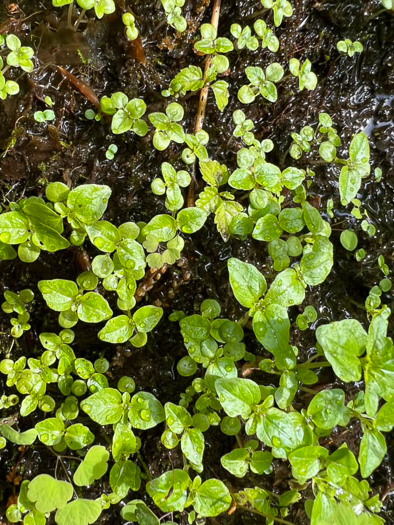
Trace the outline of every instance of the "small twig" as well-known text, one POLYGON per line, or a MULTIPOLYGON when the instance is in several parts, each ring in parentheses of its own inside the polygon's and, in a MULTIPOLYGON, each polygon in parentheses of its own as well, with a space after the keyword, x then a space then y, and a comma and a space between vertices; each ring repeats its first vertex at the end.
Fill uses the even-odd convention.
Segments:
POLYGON ((56 66, 60 73, 70 81, 97 109, 100 109, 100 104, 99 99, 95 92, 83 81, 74 76, 74 75, 62 67, 60 66, 56 66))
POLYGON ((244 448, 244 445, 238 433, 235 437, 236 437, 236 440, 239 448, 244 448))
POLYGON ((169 264, 164 264, 162 268, 159 269, 155 268, 151 268, 147 271, 143 280, 139 285, 135 294, 135 298, 137 302, 141 301, 146 294, 153 288, 155 283, 160 280, 167 270, 169 268, 169 264))
MULTIPOLYGON (((207 73, 212 61, 212 55, 208 55, 205 60, 204 73, 203 80, 204 78, 204 85, 200 92, 200 97, 196 120, 194 131, 195 134, 202 129, 205 117, 207 101, 208 97, 209 85, 206 81, 207 73)), ((188 193, 187 204, 188 207, 193 207, 195 200, 195 188, 196 184, 195 165, 194 161, 192 172, 192 181, 189 187, 188 193)), ((211 24, 217 32, 218 28, 221 5, 221 0, 214 0, 212 15, 211 20, 211 24)))

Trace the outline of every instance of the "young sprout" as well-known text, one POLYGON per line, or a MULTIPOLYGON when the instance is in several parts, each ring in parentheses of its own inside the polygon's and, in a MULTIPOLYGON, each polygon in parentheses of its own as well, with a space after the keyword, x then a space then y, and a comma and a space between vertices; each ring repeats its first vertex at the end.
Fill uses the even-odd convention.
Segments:
POLYGON ((293 9, 291 3, 287 0, 261 0, 261 3, 264 8, 272 9, 274 16, 274 23, 276 27, 280 26, 282 22, 284 17, 291 17, 293 13, 293 9))
MULTIPOLYGON (((105 14, 111 14, 115 12, 116 8, 114 0, 76 0, 78 5, 84 12, 93 8, 97 17, 97 18, 101 19, 105 14)), ((61 7, 67 5, 71 5, 74 0, 52 0, 52 5, 56 7, 61 7)))
POLYGON ((238 93, 238 97, 241 102, 245 104, 249 104, 253 102, 258 94, 261 94, 263 98, 271 102, 275 102, 277 99, 277 89, 274 83, 278 82, 282 79, 284 72, 282 66, 278 63, 272 63, 266 68, 265 73, 261 67, 250 66, 245 69, 246 75, 250 83, 249 85, 245 85, 241 87, 238 93))
POLYGON ((114 134, 119 134, 124 133, 130 130, 140 136, 145 136, 148 131, 148 125, 140 118, 146 113, 146 105, 144 101, 136 98, 129 101, 128 97, 123 92, 118 92, 113 94, 110 98, 105 96, 101 99, 100 104, 101 111, 105 114, 113 116, 111 125, 111 129, 114 134))
POLYGON ((311 90, 315 89, 318 81, 317 76, 311 71, 312 65, 308 58, 301 66, 299 59, 292 58, 289 63, 290 73, 299 78, 299 90, 301 91, 304 89, 311 90))
POLYGON ((162 5, 165 11, 168 24, 182 34, 187 28, 187 24, 186 19, 182 16, 182 12, 181 7, 183 7, 185 3, 185 0, 161 0, 162 5))
POLYGON ((185 141, 189 148, 185 148, 182 152, 182 159, 185 164, 194 164, 196 157, 201 160, 208 159, 208 154, 207 150, 205 146, 209 141, 209 136, 207 132, 203 130, 199 130, 194 134, 196 135, 188 134, 185 135, 185 141))
POLYGON ((34 55, 34 51, 31 47, 23 46, 22 48, 21 42, 18 37, 12 34, 10 34, 5 37, 0 34, 0 47, 6 45, 9 51, 5 59, 7 65, 4 65, 4 60, 0 55, 0 99, 5 100, 10 94, 10 96, 18 94, 20 89, 18 83, 14 81, 5 79, 5 72, 11 67, 18 67, 27 72, 32 72, 34 67, 32 59, 34 55))
POLYGON ((153 139, 153 146, 160 151, 166 150, 172 140, 173 141, 180 144, 184 142, 185 137, 183 129, 180 123, 184 116, 184 109, 179 103, 172 103, 167 106, 165 113, 154 112, 149 115, 149 119, 156 129, 153 139))
POLYGON ((204 85, 203 74, 201 68, 196 66, 191 65, 186 68, 182 69, 173 79, 170 83, 168 90, 162 90, 162 95, 165 97, 184 95, 189 91, 197 91, 201 89, 204 85))
POLYGON ((254 36, 252 36, 252 32, 249 26, 242 28, 242 26, 238 24, 232 24, 230 30, 233 37, 237 39, 236 46, 238 50, 247 49, 251 51, 256 51, 259 45, 258 39, 254 36))
POLYGON ((117 145, 113 144, 110 144, 105 154, 106 158, 109 160, 113 160, 118 150, 118 149, 117 145))
POLYGON ((95 111, 91 109, 87 109, 84 114, 86 119, 89 120, 95 120, 97 115, 95 111))
POLYGON ((10 52, 7 56, 7 65, 11 66, 18 67, 27 72, 32 72, 34 67, 33 61, 31 60, 34 55, 34 50, 30 47, 22 47, 21 42, 17 36, 11 34, 6 37, 6 44, 10 52))
POLYGON ((254 135, 252 131, 254 124, 251 119, 246 119, 245 113, 241 110, 235 110, 233 114, 233 121, 236 126, 233 132, 234 137, 241 138, 247 145, 251 145, 254 140, 254 135))
MULTIPOLYGON (((9 80, 6 81, 2 72, 0 70, 0 99, 5 100, 9 94, 10 96, 18 94, 20 89, 18 84, 15 81, 9 80)), ((0 68, 2 67, 3 63, 3 62, 0 56, 0 68)))
POLYGON ((201 35, 201 39, 194 44, 194 48, 199 52, 207 55, 217 53, 227 53, 232 51, 234 47, 232 43, 229 39, 222 37, 217 38, 217 32, 215 28, 210 24, 206 23, 201 26, 200 31, 201 35))
POLYGON ((125 31, 127 38, 131 41, 136 40, 138 37, 139 33, 137 28, 135 25, 135 17, 130 13, 124 13, 122 16, 122 21, 125 26, 125 31))
POLYGON ((157 195, 161 195, 166 194, 166 198, 165 205, 168 210, 172 211, 176 211, 182 208, 184 203, 184 199, 180 188, 185 188, 191 183, 191 178, 188 172, 184 170, 176 172, 172 165, 167 162, 164 162, 161 167, 163 179, 157 178, 151 183, 152 192, 157 195))
POLYGON ((353 42, 349 39, 344 39, 346 40, 342 40, 337 43, 337 50, 341 53, 346 54, 350 57, 353 57, 356 53, 360 53, 363 51, 363 47, 362 43, 358 41, 354 42, 353 42))
POLYGON ((37 122, 42 123, 47 121, 51 121, 55 119, 55 113, 51 110, 46 110, 44 111, 36 111, 34 114, 34 120, 37 122))
POLYGON ((51 107, 53 107, 53 101, 50 96, 45 96, 44 101, 47 107, 53 108, 51 107))
POLYGON ((31 326, 28 322, 30 318, 30 314, 28 313, 26 305, 32 302, 34 298, 34 293, 29 289, 25 289, 18 293, 14 293, 8 290, 4 292, 5 301, 1 306, 3 311, 8 314, 16 313, 18 317, 14 317, 10 319, 12 327, 11 332, 12 337, 19 338, 23 335, 23 332, 30 330, 31 326))
POLYGON ((274 31, 267 27, 266 23, 262 20, 258 19, 260 20, 255 21, 254 25, 254 29, 257 35, 262 41, 262 48, 267 48, 273 52, 277 52, 279 48, 280 44, 278 39, 275 35, 274 31))
POLYGON ((293 143, 290 148, 290 156, 297 160, 301 158, 303 152, 309 153, 311 149, 311 145, 310 144, 314 137, 315 132, 310 126, 306 126, 301 129, 299 133, 290 133, 293 140, 293 143))

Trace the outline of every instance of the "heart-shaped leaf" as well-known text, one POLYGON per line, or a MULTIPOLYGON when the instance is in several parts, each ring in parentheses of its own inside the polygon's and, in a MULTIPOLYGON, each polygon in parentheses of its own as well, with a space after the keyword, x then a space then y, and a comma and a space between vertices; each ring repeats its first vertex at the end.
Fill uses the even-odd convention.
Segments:
POLYGON ((34 502, 37 510, 45 514, 57 509, 62 509, 72 497, 73 492, 73 488, 71 484, 67 482, 54 479, 52 476, 45 474, 41 474, 34 478, 28 485, 28 499, 32 502, 34 502))

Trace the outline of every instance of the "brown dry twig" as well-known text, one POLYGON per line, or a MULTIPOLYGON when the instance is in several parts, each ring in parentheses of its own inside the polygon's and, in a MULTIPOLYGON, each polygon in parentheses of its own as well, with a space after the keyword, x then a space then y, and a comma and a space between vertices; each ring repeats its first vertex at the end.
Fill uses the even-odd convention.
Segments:
POLYGON ((147 271, 143 281, 139 285, 135 294, 135 298, 137 302, 141 301, 146 294, 153 288, 155 283, 162 278, 162 277, 167 270, 169 266, 165 263, 161 269, 152 268, 147 271))
POLYGON ((74 75, 65 69, 58 65, 57 67, 61 74, 69 80, 97 109, 100 109, 100 104, 99 99, 95 92, 83 81, 74 76, 74 75))
MULTIPOLYGON (((205 83, 207 75, 207 73, 212 61, 212 55, 208 55, 205 60, 204 73, 204 85, 200 92, 200 97, 196 120, 194 131, 195 134, 202 129, 205 117, 207 101, 208 99, 209 84, 205 83)), ((188 207, 194 207, 196 179, 195 170, 195 164, 194 162, 192 172, 192 181, 189 187, 188 193, 187 204, 188 207)), ((211 24, 217 32, 218 28, 221 5, 221 0, 214 0, 212 15, 211 20, 211 24)))

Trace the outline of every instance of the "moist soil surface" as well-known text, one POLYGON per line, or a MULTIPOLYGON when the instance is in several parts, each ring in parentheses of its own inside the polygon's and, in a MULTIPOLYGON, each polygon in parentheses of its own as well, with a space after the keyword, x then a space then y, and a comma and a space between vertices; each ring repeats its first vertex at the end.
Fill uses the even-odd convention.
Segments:
MULTIPOLYGON (((88 99, 123 91, 129 98, 142 97, 151 111, 163 111, 169 102, 160 95, 178 71, 190 64, 203 65, 204 58, 194 53, 193 44, 201 24, 210 21, 211 7, 209 0, 186 0, 185 9, 189 31, 179 36, 165 22, 159 0, 136 0, 131 3, 141 34, 141 45, 126 40, 120 15, 129 2, 117 0, 117 12, 98 20, 89 13, 76 32, 67 27, 67 8, 53 8, 50 0, 23 0, 12 3, 2 0, 0 7, 0 34, 11 32, 33 48, 37 58, 35 72, 16 76, 22 92, 0 103, 0 199, 5 204, 30 195, 43 196, 48 182, 61 181, 71 186, 87 183, 108 184, 113 191, 105 218, 117 224, 128 221, 148 221, 158 213, 165 213, 164 199, 151 194, 150 185, 165 160, 178 163, 180 148, 173 143, 163 154, 152 147, 152 132, 142 139, 131 133, 114 136, 107 121, 88 121, 83 114, 94 107, 88 99), (33 112, 45 109, 44 96, 52 97, 56 120, 46 125, 35 122, 33 112), (60 72, 59 65, 82 82, 84 93, 60 72), (106 160, 105 152, 111 143, 119 147, 114 159, 106 160)), ((360 264, 339 243, 340 232, 358 222, 351 214, 337 212, 332 220, 335 266, 324 284, 307 292, 306 304, 312 304, 318 312, 318 322, 305 332, 292 328, 292 343, 298 346, 301 358, 311 354, 315 345, 314 330, 317 325, 351 316, 365 323, 366 316, 362 306, 370 288, 382 278, 375 260, 380 253, 392 267, 394 252, 394 44, 394 18, 387 12, 374 16, 380 9, 378 0, 293 0, 294 14, 276 30, 282 46, 278 58, 266 50, 232 52, 227 77, 231 90, 230 103, 221 114, 210 96, 204 126, 210 137, 208 152, 231 170, 236 168, 236 153, 241 144, 233 138, 232 112, 242 106, 237 97, 238 88, 245 83, 244 68, 250 64, 265 67, 275 59, 285 64, 291 58, 310 59, 319 81, 316 91, 298 91, 295 78, 281 84, 277 103, 262 102, 241 108, 255 123, 256 139, 272 139, 276 146, 269 159, 284 169, 289 163, 290 133, 316 123, 319 112, 329 112, 345 146, 353 134, 364 129, 370 139, 372 167, 380 167, 385 175, 379 184, 372 178, 364 182, 359 196, 377 231, 372 238, 360 231, 359 242, 368 254, 360 264), (364 52, 351 58, 338 55, 335 43, 344 38, 363 41, 364 52)), ((93 360, 103 355, 111 362, 108 376, 114 385, 123 374, 134 377, 138 389, 152 392, 161 402, 176 401, 191 381, 178 375, 175 365, 186 352, 177 323, 167 322, 173 309, 195 314, 204 298, 218 299, 227 318, 240 319, 244 312, 230 292, 226 262, 230 255, 255 264, 268 278, 275 276, 267 249, 249 237, 246 241, 231 239, 224 244, 211 219, 201 231, 187 239, 181 261, 167 270, 139 304, 155 304, 164 308, 164 317, 144 348, 107 345, 96 338, 98 327, 79 323, 76 328, 75 354, 93 360)), ((14 346, 12 357, 38 355, 38 333, 57 330, 56 315, 49 314, 36 287, 40 279, 62 278, 74 280, 96 253, 91 245, 51 254, 43 252, 37 262, 28 265, 17 261, 1 262, 0 292, 30 287, 37 298, 31 329, 14 346)), ((8 445, 1 453, 0 474, 0 521, 6 522, 4 508, 15 500, 19 482, 45 472, 66 479, 65 469, 72 473, 76 461, 63 458, 63 468, 45 446, 39 444, 26 448, 8 445)), ((291 472, 284 462, 275 459, 273 473, 268 476, 251 475, 238 481, 220 466, 220 457, 234 447, 234 438, 224 436, 216 426, 206 432, 205 473, 209 477, 219 477, 235 490, 256 485, 279 493, 287 490, 291 472)), ((169 451, 160 444, 161 426, 144 433, 140 455, 152 478, 171 468, 182 468, 182 458, 177 449, 169 451)), ((338 169, 305 158, 290 163, 302 168, 312 167, 316 173, 310 191, 323 215, 329 198, 339 210, 338 169)), ((219 28, 220 36, 229 36, 231 23, 251 24, 261 12, 260 0, 222 0, 219 28)), ((383 462, 369 480, 375 492, 383 495, 392 484, 394 437, 386 434, 388 452, 383 462)), ((337 447, 344 442, 357 454, 361 428, 356 424, 333 433, 327 446, 337 447)), ((358 389, 337 380, 331 370, 322 369, 316 390, 337 386, 345 390, 348 401, 358 389)), ((206 520, 213 524, 262 523, 262 518, 243 511, 206 520)), ((184 130, 193 132, 199 98, 197 93, 179 99, 185 109, 184 130)), ((10 348, 9 320, 2 311, 0 315, 2 352, 10 348)), ((83 494, 91 499, 111 490, 105 477, 83 494)), ((295 524, 308 523, 301 501, 286 519, 295 524)), ((119 523, 119 505, 102 513, 99 524, 119 523)), ((394 497, 386 497, 382 515, 388 523, 393 523, 394 497)), ((247 351, 261 355, 261 349, 250 330, 246 330, 247 351)), ((38 417, 34 414, 18 419, 19 429, 31 428, 38 417)), ((298 394, 296 409, 306 407, 310 400, 310 394, 298 394)), ((106 443, 106 428, 96 427, 96 443, 106 443)), ((260 371, 252 376, 258 381, 273 381, 260 371)), ((391 294, 385 294, 382 302, 394 306, 391 294)), ((293 322, 299 312, 295 306, 290 313, 293 322)), ((6 390, 4 376, 0 377, 0 391, 6 390)), ((273 23, 268 13, 262 17, 273 23)), ((179 523, 188 523, 182 515, 179 523)))

